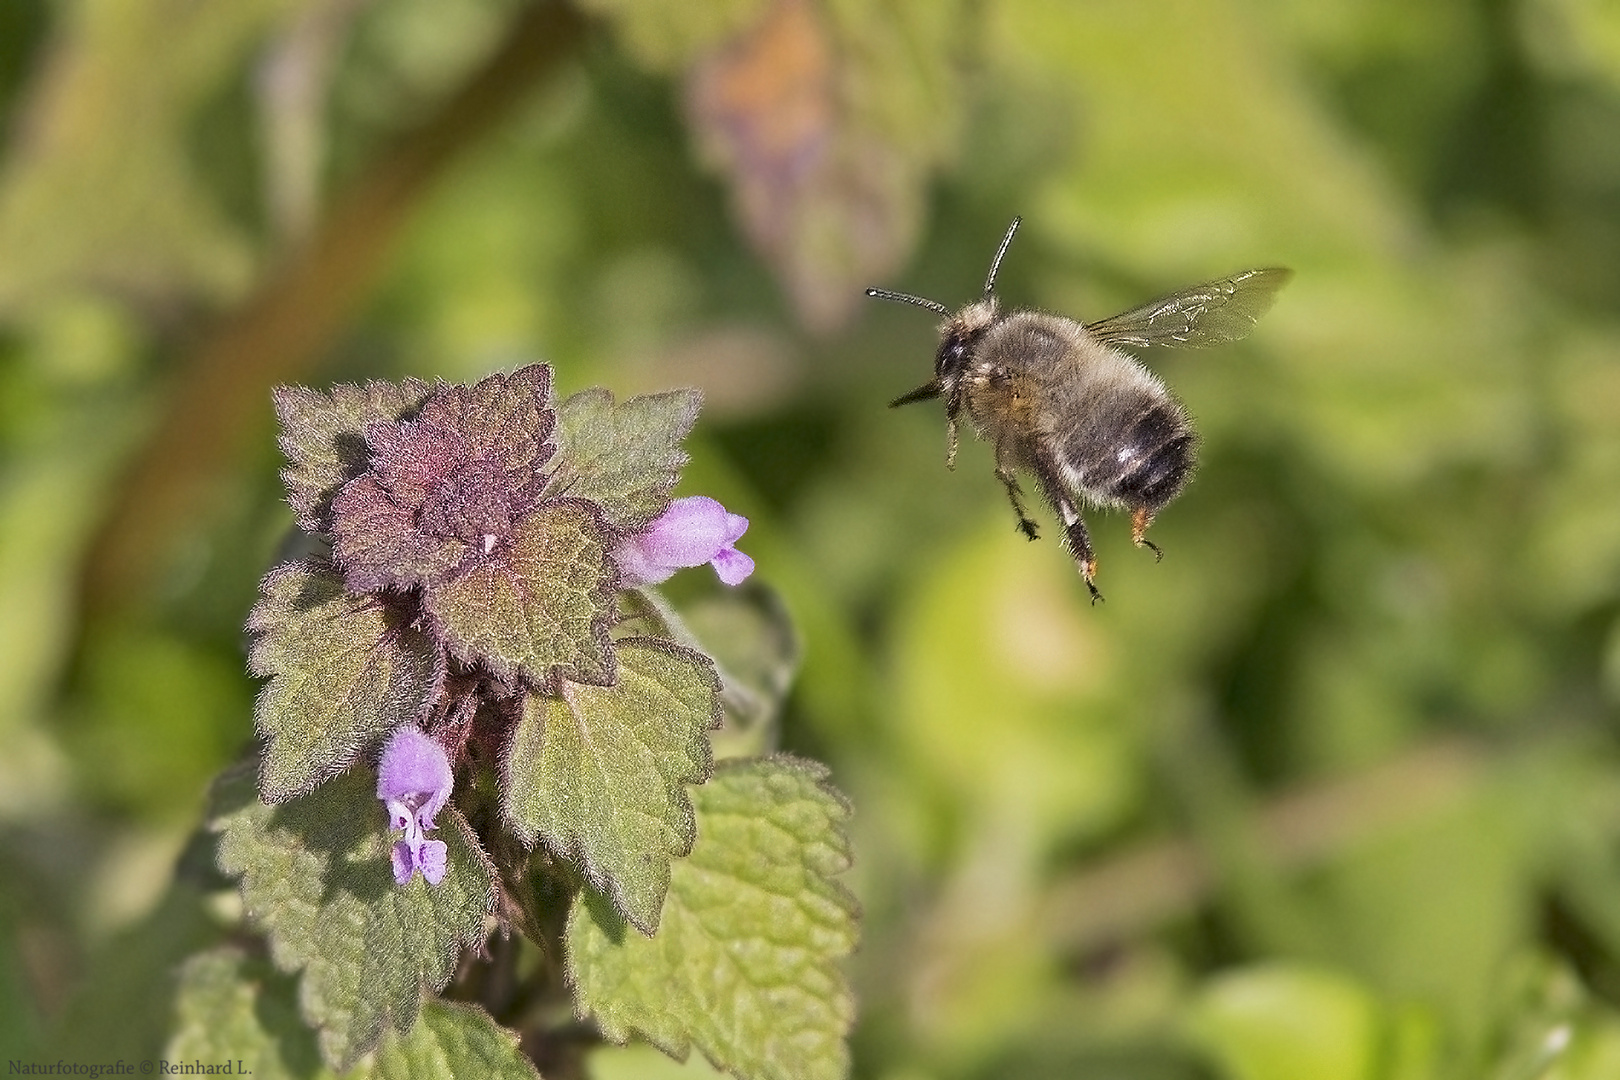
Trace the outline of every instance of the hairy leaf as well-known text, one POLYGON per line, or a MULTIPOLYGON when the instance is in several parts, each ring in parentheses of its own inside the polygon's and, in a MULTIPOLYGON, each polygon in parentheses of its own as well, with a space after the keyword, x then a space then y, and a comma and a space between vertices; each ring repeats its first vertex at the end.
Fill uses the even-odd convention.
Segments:
POLYGON ((538 1080, 538 1074, 529 1059, 521 1052, 517 1035, 496 1024, 485 1011, 472 1005, 434 1000, 425 1006, 420 1022, 405 1037, 386 1037, 377 1053, 373 1070, 378 1080, 453 1080, 464 1076, 481 1080, 538 1080))
POLYGON ((335 570, 312 562, 276 567, 261 583, 262 598, 251 613, 246 627, 254 637, 248 664, 254 675, 271 677, 256 701, 255 724, 264 743, 260 782, 264 799, 277 803, 306 792, 348 767, 358 754, 389 731, 424 714, 442 674, 440 654, 427 636, 411 628, 401 614, 373 597, 348 594, 335 570))
POLYGON ((616 575, 608 555, 604 533, 592 503, 570 499, 549 503, 518 524, 509 544, 450 580, 428 584, 423 602, 453 656, 465 664, 482 666, 501 679, 539 686, 556 675, 580 682, 606 683, 612 679, 613 661, 607 626, 613 615, 612 598, 616 575))
POLYGON ((293 801, 273 807, 261 802, 245 769, 225 775, 216 788, 210 826, 220 837, 218 859, 221 870, 240 879, 247 915, 268 935, 272 960, 283 971, 303 971, 298 1004, 307 1023, 318 1029, 322 1058, 334 1068, 345 1068, 376 1046, 387 1028, 410 1031, 426 994, 438 992, 450 981, 458 951, 481 941, 485 914, 494 908, 493 869, 460 813, 448 808, 439 815, 437 836, 448 846, 448 870, 440 886, 430 886, 417 874, 403 888, 394 884, 389 857, 390 835, 383 806, 375 797, 375 773, 358 768, 293 801))
MULTIPOLYGON (((174 1033, 162 1057, 169 1061, 238 1064, 258 1080, 310 1080, 334 1075, 322 1067, 313 1035, 297 1016, 294 984, 263 961, 251 959, 239 950, 226 947, 201 954, 189 960, 180 973, 174 1033)), ((344 1075, 350 1080, 447 1080, 460 1075, 490 1080, 537 1080, 536 1071, 519 1049, 516 1035, 498 1026, 481 1009, 463 1004, 434 1001, 425 1004, 418 1021, 405 1034, 386 1032, 374 1057, 344 1075)))
POLYGON ((678 612, 656 591, 631 591, 622 596, 628 612, 649 628, 647 632, 693 647, 711 657, 722 683, 721 698, 725 714, 723 731, 709 737, 716 758, 756 757, 771 751, 776 744, 775 722, 796 673, 803 649, 781 596, 769 586, 752 581, 742 588, 725 590, 687 604, 678 612))
POLYGON ((326 393, 299 386, 279 386, 272 392, 280 430, 277 442, 289 463, 280 473, 299 527, 310 533, 331 531, 331 502, 338 489, 368 468, 371 454, 363 433, 368 424, 397 421, 415 411, 433 388, 417 378, 396 383, 372 380, 362 385, 338 384, 326 393))
POLYGON ((453 576, 469 559, 474 547, 461 537, 432 534, 419 526, 422 506, 398 503, 373 474, 366 474, 348 483, 333 499, 333 558, 343 571, 345 586, 356 593, 403 591, 453 576))
POLYGON ((737 1076, 767 1080, 837 1080, 848 1073, 847 1035, 853 1018, 853 999, 838 964, 856 943, 857 903, 833 877, 848 866, 847 803, 827 785, 822 767, 785 756, 721 764, 710 782, 694 792, 699 837, 689 857, 675 864, 659 933, 651 939, 630 933, 608 903, 588 889, 581 893, 570 916, 567 959, 581 1013, 593 1016, 609 1038, 621 1042, 638 1033, 676 1057, 684 1057, 694 1045, 711 1061, 737 1076))
POLYGON ((599 687, 563 683, 557 696, 528 695, 506 759, 504 790, 505 811, 513 830, 528 843, 539 839, 558 854, 579 861, 589 879, 644 933, 655 933, 670 876, 670 861, 690 851, 696 831, 686 785, 704 782, 712 768, 706 732, 720 721, 719 683, 711 662, 699 653, 654 639, 630 639, 617 643, 618 677, 613 686, 599 687))
MULTIPOLYGON (((556 422, 553 400, 551 367, 545 364, 531 364, 508 375, 496 373, 470 386, 447 386, 424 404, 416 428, 461 438, 472 448, 476 456, 500 467, 515 510, 520 513, 532 507, 548 480, 542 471, 556 450, 552 438, 556 422)), ((381 432, 379 474, 394 488, 402 465, 398 456, 409 451, 408 423, 396 426, 391 437, 381 432)))
POLYGON ((495 374, 473 385, 439 385, 413 419, 367 425, 365 439, 372 456, 369 471, 345 486, 332 500, 333 555, 350 589, 360 592, 415 587, 457 575, 504 552, 519 527, 535 510, 551 477, 544 469, 555 451, 550 437, 555 423, 549 366, 537 363, 509 375, 495 374))
POLYGON ((570 396, 558 409, 561 452, 556 474, 571 496, 589 498, 601 506, 605 520, 616 529, 635 530, 660 513, 688 458, 679 445, 695 421, 701 399, 698 390, 684 390, 634 397, 617 404, 609 391, 595 388, 570 396))
POLYGON ((179 970, 171 1036, 162 1056, 167 1061, 220 1063, 240 1060, 249 1066, 255 1080, 286 1080, 332 1076, 322 1065, 315 1037, 298 1014, 295 980, 275 970, 267 961, 252 959, 238 947, 220 947, 191 957, 179 970))

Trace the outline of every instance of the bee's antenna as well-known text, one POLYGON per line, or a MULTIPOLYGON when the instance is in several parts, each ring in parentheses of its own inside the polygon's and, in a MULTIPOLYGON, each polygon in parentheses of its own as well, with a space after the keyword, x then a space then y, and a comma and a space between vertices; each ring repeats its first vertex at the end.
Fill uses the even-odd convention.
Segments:
POLYGON ((987 299, 991 295, 995 279, 1002 261, 1021 222, 1021 217, 1015 217, 1012 222, 999 247, 994 258, 985 284, 984 295, 987 299))
POLYGON ((913 295, 875 288, 867 288, 866 295, 870 297, 912 304, 935 312, 940 315, 949 317, 951 313, 945 306, 937 302, 913 295))

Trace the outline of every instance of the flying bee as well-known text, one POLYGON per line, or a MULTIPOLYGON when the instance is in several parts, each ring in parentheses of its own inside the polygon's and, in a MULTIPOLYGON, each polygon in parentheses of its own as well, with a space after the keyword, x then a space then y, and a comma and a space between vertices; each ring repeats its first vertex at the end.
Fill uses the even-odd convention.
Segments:
POLYGON ((1187 288, 1089 326, 1065 316, 1025 309, 1003 313, 993 291, 996 275, 1021 221, 1015 218, 994 255, 981 298, 952 313, 936 300, 870 287, 867 296, 921 306, 944 317, 932 380, 890 402, 891 408, 939 397, 944 400, 948 431, 947 468, 954 468, 959 424, 964 409, 976 432, 994 445, 996 475, 1005 487, 1023 533, 1033 541, 1039 532, 1025 508, 1017 470, 1032 472, 1064 526, 1066 541, 1094 602, 1103 599, 1094 582, 1098 565, 1081 512, 1082 505, 1132 510, 1132 541, 1162 558, 1162 550, 1144 535, 1154 518, 1183 488, 1195 467, 1196 439, 1188 412, 1158 377, 1116 346, 1214 346, 1244 338, 1293 274, 1283 267, 1258 268, 1187 288))

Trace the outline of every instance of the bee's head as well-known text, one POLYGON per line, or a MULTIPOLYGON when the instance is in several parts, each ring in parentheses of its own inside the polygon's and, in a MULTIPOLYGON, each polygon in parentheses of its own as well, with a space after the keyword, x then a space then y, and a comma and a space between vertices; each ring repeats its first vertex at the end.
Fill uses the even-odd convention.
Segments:
POLYGON ((870 297, 920 306, 947 318, 941 327, 941 342, 936 356, 934 380, 890 402, 892 408, 944 395, 949 410, 957 406, 957 388, 961 378, 971 364, 981 340, 998 318, 999 309, 993 290, 997 272, 1020 222, 1016 217, 1004 237, 993 259, 981 299, 967 305, 953 314, 939 302, 915 295, 868 287, 866 294, 870 297))
POLYGON ((998 316, 998 305, 994 297, 988 295, 983 299, 964 306, 941 326, 941 343, 936 355, 935 370, 936 380, 948 389, 965 373, 978 349, 979 343, 998 316))

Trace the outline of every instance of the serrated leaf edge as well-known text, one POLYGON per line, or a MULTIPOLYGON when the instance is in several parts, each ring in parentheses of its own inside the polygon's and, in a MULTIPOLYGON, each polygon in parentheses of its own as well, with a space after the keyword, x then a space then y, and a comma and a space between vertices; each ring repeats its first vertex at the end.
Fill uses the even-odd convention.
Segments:
MULTIPOLYGON (((660 899, 660 916, 647 926, 632 914, 618 888, 584 853, 577 836, 565 844, 557 844, 538 830, 528 837, 508 820, 507 826, 529 851, 540 845, 553 856, 573 867, 590 886, 603 897, 628 924, 650 938, 656 934, 664 900, 660 899)), ((634 636, 618 640, 617 646, 647 646, 677 658, 693 661, 696 668, 701 671, 710 690, 710 716, 702 731, 715 731, 723 724, 724 710, 720 695, 722 686, 713 660, 701 651, 666 639, 649 636, 634 636)), ((696 812, 689 793, 683 791, 675 806, 681 817, 681 851, 669 853, 669 864, 689 854, 696 841, 696 812)), ((716 770, 711 743, 704 737, 700 743, 702 758, 699 778, 678 780, 683 789, 707 783, 716 770)), ((501 780, 503 787, 510 784, 514 739, 508 742, 501 759, 501 780)), ((556 693, 536 696, 566 699, 564 686, 556 693)), ((667 899, 667 873, 664 888, 667 899)), ((503 818, 505 813, 503 791, 503 818)))

